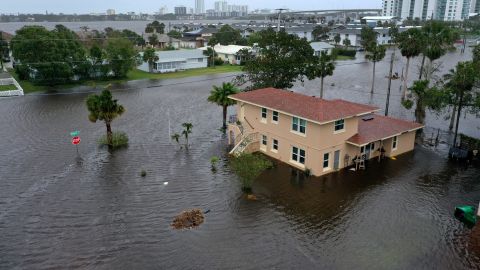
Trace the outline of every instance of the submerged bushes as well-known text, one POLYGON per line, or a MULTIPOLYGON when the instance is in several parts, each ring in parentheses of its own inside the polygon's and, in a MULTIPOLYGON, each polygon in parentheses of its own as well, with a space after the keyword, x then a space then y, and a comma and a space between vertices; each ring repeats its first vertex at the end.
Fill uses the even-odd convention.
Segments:
MULTIPOLYGON (((127 134, 123 132, 113 132, 112 135, 112 142, 111 147, 116 148, 124 147, 128 145, 128 141, 129 141, 127 134)), ((98 141, 98 143, 102 146, 109 146, 108 142, 107 135, 103 135, 98 141)))

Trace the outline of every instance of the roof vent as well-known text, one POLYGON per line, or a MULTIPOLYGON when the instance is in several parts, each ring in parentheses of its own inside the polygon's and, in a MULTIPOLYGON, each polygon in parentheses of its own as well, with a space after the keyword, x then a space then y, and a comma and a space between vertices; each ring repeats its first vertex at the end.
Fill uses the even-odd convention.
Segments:
POLYGON ((372 115, 369 115, 362 117, 362 120, 365 121, 370 121, 374 119, 374 116, 372 115))

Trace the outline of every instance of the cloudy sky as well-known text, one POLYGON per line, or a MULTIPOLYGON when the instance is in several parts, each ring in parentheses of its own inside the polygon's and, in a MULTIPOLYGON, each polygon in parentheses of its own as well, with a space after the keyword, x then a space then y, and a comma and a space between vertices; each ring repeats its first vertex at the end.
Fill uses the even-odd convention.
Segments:
MULTIPOLYGON (((167 6, 171 12, 174 5, 183 5, 189 7, 194 7, 195 0, 94 0, 0 0, 0 2, 9 2, 0 6, 0 13, 45 13, 45 11, 56 13, 79 13, 104 12, 111 7, 118 12, 125 12, 129 11, 155 13, 161 6, 167 6)), ((381 8, 382 0, 338 0, 334 1, 330 0, 263 0, 226 0, 232 4, 244 4, 249 5, 250 10, 258 8, 288 8, 296 10, 342 8, 381 8)), ((205 0, 206 9, 213 8, 215 0, 205 0)))

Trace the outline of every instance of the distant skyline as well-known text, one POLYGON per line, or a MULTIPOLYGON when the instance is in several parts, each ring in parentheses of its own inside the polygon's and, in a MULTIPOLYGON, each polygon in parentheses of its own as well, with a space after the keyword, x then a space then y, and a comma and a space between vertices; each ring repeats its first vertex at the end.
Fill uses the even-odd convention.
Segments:
MULTIPOLYGON (((195 8, 195 0, 174 0, 168 1, 160 0, 102 0, 104 1, 92 0, 73 1, 69 0, 17 0, 13 1, 3 0, 1 1, 8 1, 8 5, 3 5, 0 8, 0 13, 44 13, 47 11, 51 13, 79 14, 98 13, 106 12, 107 9, 115 9, 116 13, 135 12, 140 12, 152 14, 156 12, 163 6, 167 6, 170 13, 173 12, 173 7, 179 5, 195 8)), ((227 0, 229 4, 248 5, 250 10, 266 8, 270 9, 281 8, 287 8, 297 10, 326 9, 371 8, 381 8, 382 4, 382 0, 361 0, 316 1, 308 0, 299 1, 285 0, 264 0, 260 1, 256 0, 227 0)), ((205 9, 213 9, 215 0, 205 0, 205 9)))

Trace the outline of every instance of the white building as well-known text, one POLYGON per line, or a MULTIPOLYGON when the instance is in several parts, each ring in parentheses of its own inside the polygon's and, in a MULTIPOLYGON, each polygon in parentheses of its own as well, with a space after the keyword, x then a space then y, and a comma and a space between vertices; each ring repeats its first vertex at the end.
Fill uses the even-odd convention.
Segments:
MULTIPOLYGON (((226 46, 218 44, 214 46, 214 48, 215 52, 219 58, 223 60, 223 61, 233 65, 240 65, 242 61, 242 59, 239 54, 240 51, 244 49, 250 50, 253 48, 248 46, 230 45, 226 45, 226 46)), ((201 50, 206 51, 208 47, 202 47, 201 50)))
POLYGON ((159 10, 159 15, 164 15, 168 13, 168 7, 166 6, 162 6, 159 10))
POLYGON ((314 51, 314 55, 316 56, 320 56, 322 52, 326 52, 329 56, 330 55, 334 47, 334 46, 329 44, 325 42, 311 42, 310 45, 314 51))
MULTIPOLYGON (((159 73, 174 72, 182 70, 199 68, 203 68, 207 67, 208 63, 208 57, 204 55, 202 50, 197 49, 193 50, 185 50, 163 51, 159 51, 155 52, 160 59, 154 63, 153 68, 153 73, 159 73)), ((138 68, 138 69, 143 71, 150 72, 149 65, 147 62, 143 62, 138 68)))
POLYGON ((107 9, 106 14, 109 15, 115 15, 116 13, 115 14, 115 9, 107 9))
POLYGON ((446 21, 459 21, 468 18, 468 14, 474 12, 475 7, 477 7, 477 0, 382 0, 382 12, 383 16, 392 16, 401 18, 402 20, 409 19, 414 19, 418 18, 422 20, 427 20, 432 19, 446 21))
POLYGON ((195 0, 195 14, 204 14, 205 12, 205 5, 204 0, 195 0))

